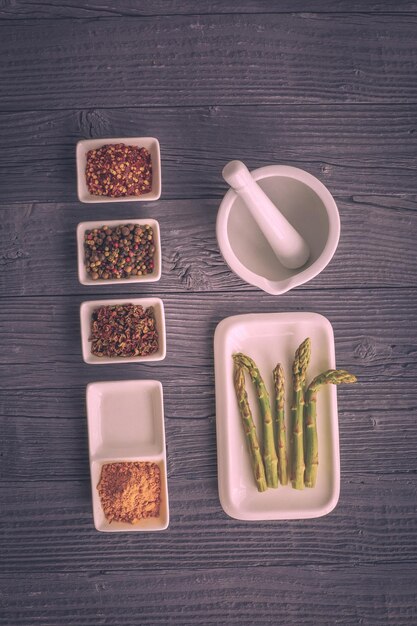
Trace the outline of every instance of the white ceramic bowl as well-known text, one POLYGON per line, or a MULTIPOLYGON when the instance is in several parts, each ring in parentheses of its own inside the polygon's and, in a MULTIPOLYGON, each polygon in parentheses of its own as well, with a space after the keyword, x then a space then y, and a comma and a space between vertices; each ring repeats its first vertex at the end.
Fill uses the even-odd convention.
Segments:
POLYGON ((87 387, 86 398, 89 444, 89 452, 94 522, 96 529, 103 532, 155 531, 167 529, 169 522, 169 510, 163 400, 163 392, 161 382, 154 380, 126 380, 122 381, 90 383, 87 387), (105 516, 97 489, 102 467, 106 463, 128 461, 154 462, 159 466, 161 474, 161 501, 160 516, 153 518, 147 518, 134 525, 121 522, 108 522, 105 516))
POLYGON ((248 283, 256 286, 273 295, 282 294, 297 286, 307 282, 319 274, 328 264, 336 251, 340 234, 340 220, 336 203, 327 188, 316 178, 303 170, 289 166, 271 165, 254 170, 250 173, 269 197, 306 241, 310 248, 311 254, 309 259, 303 267, 296 269, 288 269, 281 264, 243 202, 233 190, 229 190, 224 197, 218 212, 216 228, 217 238, 221 253, 232 271, 248 283))
POLYGON ((127 299, 101 300, 83 302, 80 307, 81 338, 82 344, 82 353, 84 362, 90 364, 114 364, 159 361, 164 359, 166 355, 166 336, 164 306, 161 299, 153 297, 136 299, 132 298, 127 299), (112 305, 131 304, 140 305, 145 309, 149 307, 153 307, 159 339, 159 344, 158 351, 153 354, 145 356, 127 357, 99 357, 91 353, 91 343, 89 339, 91 332, 91 321, 93 311, 102 306, 112 305))
POLYGON ((117 284, 132 283, 155 282, 159 280, 161 276, 161 247, 159 223, 153 219, 150 218, 146 219, 125 219, 105 221, 98 221, 82 222, 78 224, 77 231, 78 269, 78 275, 80 283, 86 285, 96 285, 117 284), (121 224, 148 225, 152 227, 153 231, 155 251, 154 256, 154 270, 151 274, 147 274, 143 276, 132 276, 131 278, 113 279, 104 280, 104 279, 93 280, 88 274, 85 267, 85 262, 84 239, 85 231, 100 228, 104 225, 114 227, 121 224))
POLYGON ((160 147, 158 139, 151 137, 123 137, 121 138, 106 138, 81 140, 77 143, 76 150, 77 174, 77 190, 79 200, 84 203, 91 203, 136 201, 140 202, 151 201, 159 199, 161 194, 161 170, 160 147), (88 151, 105 145, 123 143, 126 145, 144 147, 150 152, 152 164, 152 192, 138 196, 128 196, 116 198, 110 197, 93 195, 89 193, 86 181, 86 177, 85 173, 88 151))

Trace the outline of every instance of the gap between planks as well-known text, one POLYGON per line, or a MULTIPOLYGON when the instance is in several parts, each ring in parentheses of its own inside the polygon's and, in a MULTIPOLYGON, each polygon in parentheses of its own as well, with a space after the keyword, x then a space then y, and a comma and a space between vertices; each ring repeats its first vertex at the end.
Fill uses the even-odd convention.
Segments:
MULTIPOLYGON (((106 298, 125 300, 130 297, 138 297, 134 293, 130 293, 126 290, 118 292, 111 291, 107 292, 102 290, 99 292, 73 292, 70 294, 39 293, 39 294, 20 295, 0 294, 0 301, 4 300, 13 301, 11 300, 34 299, 39 300, 55 298, 63 299, 66 298, 84 298, 90 300, 100 300, 106 298)), ((201 298, 215 296, 223 296, 230 293, 230 289, 225 288, 225 290, 195 291, 172 291, 161 293, 157 291, 144 294, 144 298, 152 297, 156 296, 162 299, 167 299, 184 296, 185 298, 192 296, 201 298)), ((356 291, 369 293, 370 289, 368 286, 326 287, 321 286, 316 288, 300 289, 299 293, 307 296, 308 294, 317 295, 318 293, 345 292, 349 292, 356 291)), ((402 291, 412 289, 415 285, 389 286, 372 286, 371 291, 402 291)), ((268 294, 260 293, 259 290, 245 290, 235 290, 232 292, 234 297, 241 296, 247 298, 252 295, 262 296, 263 295, 268 296, 268 294)))
POLYGON ((342 108, 340 107, 358 108, 381 107, 379 108, 402 107, 412 110, 417 103, 417 101, 400 99, 387 102, 375 102, 371 101, 351 102, 325 102, 311 104, 303 102, 292 103, 284 102, 280 103, 274 102, 228 103, 209 102, 194 104, 159 104, 153 105, 145 104, 108 106, 104 105, 83 107, 74 109, 74 107, 62 107, 42 108, 16 109, 0 108, 0 114, 13 114, 19 116, 23 114, 57 112, 91 111, 100 110, 107 111, 119 110, 123 111, 141 109, 146 110, 185 109, 251 108, 260 106, 263 108, 288 108, 290 105, 292 109, 311 107, 323 107, 342 108))

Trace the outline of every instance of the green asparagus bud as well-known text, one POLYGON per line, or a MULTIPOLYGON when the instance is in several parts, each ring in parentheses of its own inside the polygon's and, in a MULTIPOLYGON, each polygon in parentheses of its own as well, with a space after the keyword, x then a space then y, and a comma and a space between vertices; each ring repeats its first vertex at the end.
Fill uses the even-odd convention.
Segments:
POLYGON ((255 425, 253 419, 248 400, 247 393, 245 387, 245 382, 243 369, 235 360, 234 371, 234 384, 241 417, 251 461, 252 470, 258 491, 262 492, 267 490, 267 486, 264 467, 255 425))
POLYGON ((236 362, 248 372, 256 389, 262 418, 263 432, 263 443, 262 450, 267 482, 268 487, 278 488, 278 460, 275 447, 272 415, 268 393, 258 368, 253 360, 249 357, 241 353, 233 355, 236 362))
POLYGON ((305 418, 305 472, 304 481, 306 487, 313 488, 316 484, 318 468, 318 444, 317 421, 317 393, 320 387, 326 384, 336 384, 354 383, 357 381, 356 377, 345 370, 328 370, 318 375, 310 384, 306 393, 305 418))
POLYGON ((276 436, 277 440, 278 467, 279 479, 282 485, 288 484, 287 459, 286 431, 285 422, 285 415, 284 411, 285 403, 285 390, 284 386, 285 380, 283 367, 278 363, 273 372, 275 395, 276 436))
POLYGON ((296 351, 293 366, 293 404, 291 409, 292 421, 292 444, 291 448, 292 456, 291 464, 292 470, 291 474, 292 486, 296 489, 304 489, 304 473, 305 469, 304 454, 303 427, 304 397, 304 391, 306 371, 310 362, 311 350, 311 342, 310 338, 306 338, 300 345, 296 351))

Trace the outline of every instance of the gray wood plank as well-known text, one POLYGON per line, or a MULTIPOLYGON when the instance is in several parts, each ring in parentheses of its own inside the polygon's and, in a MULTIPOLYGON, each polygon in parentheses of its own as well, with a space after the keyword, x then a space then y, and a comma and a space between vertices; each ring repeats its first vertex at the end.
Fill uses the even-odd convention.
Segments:
MULTIPOLYGON (((69 203, 61 204, 46 204, 40 203, 12 205, 0 204, 0 295, 27 296, 38 295, 75 295, 93 299, 125 293, 138 294, 159 294, 178 293, 187 296, 194 292, 255 293, 257 298, 267 294, 245 283, 228 268, 221 255, 216 240, 215 225, 219 201, 212 199, 193 200, 159 201, 151 204, 121 205, 89 206, 69 203), (136 217, 158 219, 161 228, 162 276, 160 282, 148 284, 84 286, 79 283, 77 272, 76 227, 79 222, 99 219, 104 223, 119 216, 121 221, 136 217)), ((341 217, 341 236, 338 248, 331 262, 321 274, 292 293, 333 289, 405 287, 415 286, 417 281, 415 242, 417 227, 416 197, 361 197, 356 198, 336 197, 341 217)), ((272 301, 280 305, 287 296, 272 301)))
POLYGON ((1 542, 3 568, 8 572, 77 572, 98 570, 126 572, 187 569, 207 571, 217 567, 253 567, 260 571, 266 567, 328 565, 385 565, 389 563, 415 566, 417 558, 417 520, 416 515, 417 475, 389 476, 362 475, 343 482, 339 504, 332 513, 322 518, 284 522, 241 522, 227 517, 219 504, 216 480, 191 479, 185 480, 169 479, 171 523, 165 532, 140 534, 122 533, 109 536, 94 529, 92 521, 90 484, 86 481, 56 481, 0 484, 3 514, 1 542))
MULTIPOLYGON (((65 390, 71 410, 66 418, 61 416, 62 390, 39 391, 29 390, 20 414, 13 408, 16 391, 10 392, 11 398, 0 398, 0 429, 1 433, 0 450, 2 461, 0 480, 14 484, 28 481, 87 480, 89 475, 87 437, 84 402, 85 388, 65 390), (41 411, 49 417, 33 416, 41 411), (51 404, 45 407, 45 398, 51 404)), ((411 388, 416 382, 392 386, 382 382, 378 384, 379 402, 373 409, 362 406, 362 399, 367 393, 367 384, 360 393, 338 392, 342 486, 354 476, 391 473, 411 474, 416 472, 417 433, 415 428, 416 414, 412 401, 411 388), (408 408, 399 408, 396 400, 402 396, 408 408), (389 401, 391 408, 386 408, 389 401)), ((186 395, 178 392, 173 381, 166 381, 164 376, 165 418, 169 475, 174 480, 205 480, 217 478, 217 461, 213 391, 206 390, 207 399, 198 402, 198 393, 205 395, 201 387, 195 388, 186 395), (171 410, 183 415, 185 402, 187 403, 187 415, 179 418, 172 417, 171 410)))
POLYGON ((288 294, 277 309, 277 299, 267 295, 261 300, 254 294, 238 294, 226 297, 216 294, 189 295, 186 299, 173 295, 164 298, 167 313, 168 353, 165 362, 132 367, 128 365, 93 367, 81 362, 78 320, 78 302, 76 298, 52 297, 2 299, 0 325, 3 329, 1 362, 3 392, 0 396, 2 480, 73 479, 85 478, 88 472, 84 401, 85 385, 94 380, 116 380, 130 378, 157 378, 163 382, 167 423, 168 454, 172 475, 178 477, 216 478, 216 463, 212 342, 215 325, 230 314, 282 310, 311 310, 327 314, 335 329, 337 363, 358 374, 360 384, 338 390, 341 433, 342 471, 344 476, 366 472, 416 472, 415 453, 416 445, 414 388, 416 383, 415 337, 409 332, 416 319, 417 292, 410 290, 342 290, 288 294))
POLYGON ((288 626, 310 625, 361 624, 380 626, 392 626, 395 614, 395 626, 412 625, 417 619, 415 599, 416 571, 413 564, 396 565, 339 567, 319 567, 297 568, 293 567, 259 568, 220 568, 198 572, 182 569, 141 573, 102 572, 55 574, 53 586, 47 574, 12 575, 4 579, 4 609, 0 623, 18 626, 47 625, 97 626, 101 624, 116 624, 120 626, 137 626, 139 617, 141 626, 201 624, 260 625, 282 623, 288 626))
MULTIPOLYGON (((212 349, 213 333, 218 322, 229 315, 258 312, 279 311, 313 311, 326 315, 333 325, 339 365, 352 370, 371 391, 372 383, 379 377, 393 386, 398 379, 416 380, 415 338, 410 330, 416 317, 417 294, 415 289, 393 290, 352 290, 314 293, 293 292, 279 299, 266 295, 261 299, 255 294, 231 294, 226 297, 210 294, 188 295, 187 300, 174 294, 164 297, 167 327, 167 358, 161 362, 141 364, 118 364, 116 372, 111 365, 96 367, 82 363, 78 308, 80 298, 52 297, 48 298, 3 298, 0 313, 0 321, 3 331, 0 363, 3 367, 2 382, 5 388, 41 388, 77 386, 112 373, 122 378, 135 373, 150 376, 169 374, 178 384, 211 386, 213 361, 212 349)), ((344 393, 356 393, 345 388, 344 393)))
MULTIPOLYGON (((38 419, 41 428, 43 423, 46 427, 49 420, 57 418, 65 430, 64 422, 85 418, 85 404, 84 399, 85 385, 71 385, 66 386, 52 385, 48 387, 9 387, 0 390, 0 405, 2 418, 10 421, 11 427, 20 421, 22 429, 32 427, 38 419)), ((350 420, 359 420, 361 411, 379 418, 379 423, 383 423, 391 418, 391 410, 398 413, 398 419, 404 419, 404 424, 411 418, 415 407, 415 400, 413 392, 414 378, 397 377, 388 390, 385 378, 376 377, 372 385, 372 389, 368 388, 366 396, 360 397, 360 403, 356 403, 356 392, 359 387, 339 387, 346 406, 341 407, 347 423, 341 425, 348 432, 350 420)), ((180 437, 187 439, 187 429, 191 439, 192 433, 187 424, 187 419, 200 420, 214 420, 214 390, 212 372, 204 371, 203 376, 207 378, 207 385, 198 385, 198 394, 193 384, 194 375, 190 380, 188 400, 189 411, 184 410, 185 403, 181 393, 186 391, 186 378, 183 379, 183 388, 178 384, 178 372, 171 380, 164 370, 157 374, 162 378, 165 391, 165 417, 169 420, 178 418, 172 429, 173 437, 177 431, 180 437)), ((124 379, 117 370, 105 368, 101 375, 105 380, 124 379)), ((139 372, 141 378, 149 379, 156 373, 142 368, 133 376, 133 371, 130 376, 134 378, 139 372)), ((374 424, 364 416, 362 426, 367 428, 374 424)), ((98 377, 91 374, 85 381, 94 380, 98 377)), ((392 421, 389 428, 394 428, 397 421, 392 421)), ((346 352, 339 357, 346 358, 346 352)), ((339 336, 335 337, 339 346, 339 336)), ((355 427, 361 427, 356 421, 355 427)), ((64 379, 60 384, 65 385, 64 379)), ((74 424, 73 428, 80 428, 74 424)))
MULTIPOLYGON (((0 113, 0 131, 2 138, 2 152, 0 156, 0 172, 2 179, 1 199, 6 202, 61 202, 76 201, 75 144, 79 139, 93 137, 157 136, 161 142, 162 160, 162 191, 164 199, 221 198, 227 189, 220 172, 230 159, 242 158, 251 169, 273 163, 282 163, 305 169, 323 181, 333 194, 347 196, 359 194, 388 195, 416 193, 417 159, 416 107, 412 105, 375 105, 353 107, 349 105, 282 105, 278 106, 230 106, 170 108, 98 109, 89 110, 5 113, 0 113)), ((98 214, 101 205, 92 208, 84 205, 84 209, 98 214)))
POLYGON ((1 22, 1 55, 0 84, 6 86, 0 93, 0 109, 15 110, 90 107, 110 107, 200 104, 322 103, 415 102, 417 98, 417 83, 414 79, 417 56, 415 44, 416 15, 305 14, 249 15, 173 16, 133 19, 128 18, 68 20, 16 20, 11 30, 6 19, 1 22))
POLYGON ((1 2, 0 7, 0 19, 43 19, 70 18, 74 19, 103 17, 107 18, 129 16, 130 18, 154 15, 205 15, 234 13, 273 14, 302 12, 335 13, 351 13, 355 12, 378 13, 382 12, 395 13, 415 13, 417 9, 417 3, 413 0, 402 0, 395 2, 391 0, 377 0, 367 1, 365 5, 363 0, 282 0, 275 2, 268 0, 210 0, 153 0, 150 4, 149 0, 120 0, 116 3, 99 0, 72 0, 71 4, 64 4, 59 0, 45 0, 41 3, 37 0, 15 0, 11 2, 1 2))

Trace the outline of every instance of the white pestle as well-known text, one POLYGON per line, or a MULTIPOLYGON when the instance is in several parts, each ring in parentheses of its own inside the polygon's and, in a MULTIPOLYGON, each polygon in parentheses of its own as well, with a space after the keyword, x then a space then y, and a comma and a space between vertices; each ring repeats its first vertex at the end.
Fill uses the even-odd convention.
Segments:
POLYGON ((232 160, 224 167, 222 173, 224 179, 245 203, 255 221, 283 266, 293 270, 302 266, 308 261, 310 253, 307 243, 283 215, 252 177, 250 172, 244 163, 238 160, 232 160))

